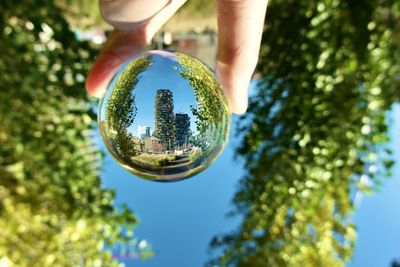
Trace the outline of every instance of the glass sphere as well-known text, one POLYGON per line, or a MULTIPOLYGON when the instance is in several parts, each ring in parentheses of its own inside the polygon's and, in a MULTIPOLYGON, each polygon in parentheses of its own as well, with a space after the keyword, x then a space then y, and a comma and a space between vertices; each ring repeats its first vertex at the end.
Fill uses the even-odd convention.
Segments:
POLYGON ((113 78, 100 102, 98 120, 100 131, 106 147, 116 160, 128 171, 140 177, 156 181, 176 181, 190 177, 204 170, 219 156, 227 142, 230 130, 231 116, 226 98, 212 70, 199 60, 180 52, 162 51, 157 50, 144 52, 128 60, 121 67, 113 78))

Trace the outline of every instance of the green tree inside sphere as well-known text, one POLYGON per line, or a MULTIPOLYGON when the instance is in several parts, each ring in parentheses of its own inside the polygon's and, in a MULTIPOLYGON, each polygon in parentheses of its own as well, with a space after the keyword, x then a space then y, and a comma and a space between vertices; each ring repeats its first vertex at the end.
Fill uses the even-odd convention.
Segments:
POLYGON ((203 63, 192 57, 183 53, 159 50, 152 50, 143 52, 127 60, 116 73, 100 102, 98 122, 105 145, 114 158, 128 171, 143 178, 161 182, 179 181, 193 176, 204 170, 219 156, 228 140, 230 125, 230 114, 225 96, 212 70, 203 63))

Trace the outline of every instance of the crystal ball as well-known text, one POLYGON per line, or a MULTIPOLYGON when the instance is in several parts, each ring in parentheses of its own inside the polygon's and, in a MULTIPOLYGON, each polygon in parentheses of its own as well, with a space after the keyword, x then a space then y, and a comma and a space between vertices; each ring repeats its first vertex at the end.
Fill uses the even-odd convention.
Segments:
POLYGON ((227 142, 230 130, 231 118, 227 100, 212 70, 199 60, 181 52, 155 50, 141 53, 127 60, 117 71, 100 102, 98 116, 99 127, 105 146, 118 163, 131 173, 146 179, 163 182, 176 181, 191 177, 206 169, 222 152, 227 142))

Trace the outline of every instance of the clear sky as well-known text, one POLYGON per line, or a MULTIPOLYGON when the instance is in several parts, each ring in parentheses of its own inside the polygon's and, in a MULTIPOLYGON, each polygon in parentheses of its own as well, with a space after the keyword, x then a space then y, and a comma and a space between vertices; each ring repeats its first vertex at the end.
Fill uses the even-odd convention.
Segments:
POLYGON ((143 125, 150 126, 154 131, 154 101, 157 89, 169 89, 173 92, 174 108, 174 112, 176 113, 180 112, 188 114, 190 117, 192 131, 196 130, 195 125, 194 118, 190 109, 190 105, 196 105, 196 102, 194 92, 188 81, 184 79, 179 75, 177 70, 173 69, 173 65, 177 66, 178 64, 171 61, 167 58, 159 57, 155 57, 155 63, 146 70, 142 75, 134 93, 136 99, 137 109, 137 116, 132 127, 133 131, 137 131, 138 125, 143 125))
POLYGON ((389 267, 392 260, 397 259, 400 261, 400 105, 397 104, 389 115, 390 120, 392 120, 390 131, 392 140, 391 146, 394 151, 394 155, 396 163, 393 169, 393 177, 384 180, 382 187, 377 193, 369 196, 364 196, 360 205, 354 215, 354 221, 358 230, 358 239, 353 259, 349 262, 348 267, 389 267))
MULTIPOLYGON (((238 139, 232 136, 229 145, 219 159, 207 170, 191 179, 173 183, 156 183, 138 178, 125 171, 107 154, 103 179, 105 186, 115 188, 117 205, 124 203, 135 212, 141 222, 135 233, 140 238, 144 238, 151 243, 155 253, 154 257, 145 261, 127 261, 125 266, 162 267, 166 266, 183 267, 192 267, 203 266, 205 261, 209 258, 207 252, 210 239, 217 234, 226 233, 234 229, 239 224, 239 219, 226 218, 225 214, 232 209, 231 202, 237 183, 244 173, 242 162, 233 161, 233 150, 238 139)), ((400 166, 397 162, 394 168, 394 177, 385 180, 380 192, 373 195, 364 197, 360 206, 353 215, 358 231, 358 240, 354 256, 347 267, 375 267, 388 266, 393 259, 400 256, 400 166)), ((400 162, 400 105, 392 111, 393 123, 391 128, 392 144, 396 159, 400 162)), ((237 121, 237 117, 233 118, 233 125, 237 121)))
MULTIPOLYGON (((194 91, 187 80, 182 78, 174 67, 179 67, 178 63, 173 61, 170 57, 165 56, 161 54, 156 54, 153 58, 153 64, 144 71, 140 76, 139 81, 133 93, 135 97, 135 101, 137 109, 137 113, 133 124, 129 128, 134 135, 138 135, 138 126, 150 126, 152 131, 154 131, 154 101, 157 89, 168 89, 172 91, 174 103, 174 113, 185 113, 189 115, 190 119, 190 127, 193 132, 196 132, 195 119, 190 109, 190 105, 196 106, 196 101, 194 91)), ((113 87, 116 81, 115 77, 109 87, 113 87)), ((107 94, 108 95, 110 91, 108 89, 107 94)), ((127 62, 123 65, 126 66, 127 62)), ((121 69, 117 72, 120 73, 121 69)))
POLYGON ((127 172, 121 167, 107 154, 103 176, 104 184, 108 187, 116 188, 116 205, 126 203, 136 214, 141 222, 135 233, 139 238, 144 238, 151 243, 156 256, 146 261, 127 261, 126 267, 136 266, 159 267, 169 266, 180 267, 192 267, 201 266, 208 259, 207 254, 208 245, 213 236, 219 233, 224 233, 235 228, 238 223, 238 219, 228 219, 224 216, 231 209, 230 201, 235 191, 235 187, 239 179, 243 174, 242 164, 233 161, 233 146, 229 146, 215 163, 203 172, 190 179, 174 183, 158 183, 141 179, 134 176, 127 172))

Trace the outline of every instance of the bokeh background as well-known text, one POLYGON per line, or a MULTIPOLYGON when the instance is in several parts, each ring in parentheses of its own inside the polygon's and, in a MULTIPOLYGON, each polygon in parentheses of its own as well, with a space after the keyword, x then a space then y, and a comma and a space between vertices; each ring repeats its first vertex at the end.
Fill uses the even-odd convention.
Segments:
MULTIPOLYGON (((400 36, 400 2, 395 0, 329 0, 309 1, 275 0, 269 4, 257 71, 251 84, 249 109, 245 116, 234 116, 230 144, 219 160, 203 173, 190 180, 173 184, 158 184, 136 178, 117 165, 104 150, 96 126, 97 100, 87 97, 83 84, 90 67, 111 28, 102 21, 95 2, 87 0, 25 0, 21 1, 1 0, 0 8, 0 266, 134 266, 349 266, 353 267, 400 266, 400 179, 398 163, 400 159, 400 36)), ((215 65, 217 40, 214 2, 191 0, 155 37, 149 48, 181 50, 200 58, 211 66, 215 65)))

